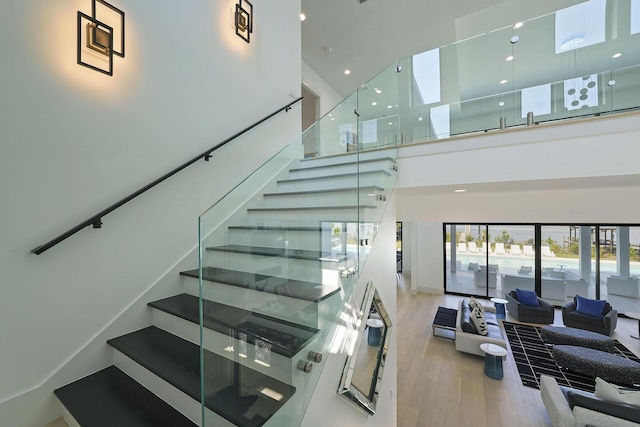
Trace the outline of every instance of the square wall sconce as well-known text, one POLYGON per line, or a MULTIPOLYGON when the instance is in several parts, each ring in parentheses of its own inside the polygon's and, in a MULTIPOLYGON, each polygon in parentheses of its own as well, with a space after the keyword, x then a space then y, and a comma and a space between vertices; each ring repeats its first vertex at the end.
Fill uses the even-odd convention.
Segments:
POLYGON ((248 43, 250 43, 250 35, 253 31, 253 6, 249 1, 245 0, 239 0, 239 4, 236 4, 235 21, 235 27, 237 35, 248 43))
POLYGON ((102 0, 92 0, 92 17, 78 11, 77 27, 77 60, 78 64, 108 75, 113 75, 113 54, 124 58, 125 52, 124 12, 102 0))

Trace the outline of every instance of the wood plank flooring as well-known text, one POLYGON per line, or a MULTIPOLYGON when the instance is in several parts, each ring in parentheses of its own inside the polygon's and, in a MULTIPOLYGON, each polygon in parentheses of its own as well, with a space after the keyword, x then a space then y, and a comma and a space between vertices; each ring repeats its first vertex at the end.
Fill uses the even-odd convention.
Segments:
MULTIPOLYGON (((500 381, 488 378, 483 373, 484 358, 455 351, 453 341, 433 336, 431 324, 439 305, 456 309, 460 297, 448 295, 437 295, 422 293, 412 297, 409 291, 410 277, 399 275, 397 303, 398 359, 397 409, 398 413, 397 427, 445 427, 469 425, 476 427, 500 426, 537 427, 552 427, 551 421, 542 402, 539 391, 522 385, 513 358, 510 353, 504 363, 505 378, 500 381)), ((640 342, 630 337, 630 333, 637 334, 638 324, 636 320, 620 318, 613 336, 635 353, 640 355, 640 342)), ((562 325, 561 311, 556 309, 555 324, 562 325)), ((516 321, 508 316, 507 321, 516 321)), ((482 302, 491 305, 489 301, 482 302)))

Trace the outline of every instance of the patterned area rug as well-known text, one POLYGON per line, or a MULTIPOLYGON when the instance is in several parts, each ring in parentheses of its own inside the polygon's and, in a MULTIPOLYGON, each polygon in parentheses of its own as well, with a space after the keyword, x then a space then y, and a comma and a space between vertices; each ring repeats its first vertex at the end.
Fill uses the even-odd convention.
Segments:
MULTIPOLYGON (((539 389, 540 374, 545 374, 556 378, 558 384, 591 392, 595 390, 595 379, 582 374, 561 370, 555 362, 552 355, 552 346, 544 343, 540 335, 540 327, 502 321, 523 385, 539 389)), ((616 348, 615 354, 640 363, 640 359, 623 345, 616 340, 615 344, 616 348)))

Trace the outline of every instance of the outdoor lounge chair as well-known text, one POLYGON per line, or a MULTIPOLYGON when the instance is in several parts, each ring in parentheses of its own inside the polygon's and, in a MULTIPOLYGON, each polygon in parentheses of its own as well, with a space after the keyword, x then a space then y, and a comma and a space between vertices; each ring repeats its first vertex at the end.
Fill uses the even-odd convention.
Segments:
POLYGON ((535 252, 532 246, 530 245, 523 245, 523 248, 524 256, 529 257, 535 257, 535 252))
POLYGON ((506 254, 504 246, 504 243, 495 243, 494 254, 495 255, 504 255, 506 254))
POLYGON ((521 245, 514 244, 516 245, 511 245, 510 252, 511 255, 514 256, 522 256, 522 252, 520 246, 521 245))
POLYGON ((547 258, 555 257, 555 253, 552 251, 551 251, 549 246, 542 246, 541 248, 543 257, 549 257, 547 258))
POLYGON ((490 245, 487 244, 487 242, 483 242, 482 244, 481 253, 484 254, 489 253, 491 252, 491 248, 490 245))
POLYGON ((467 247, 466 242, 459 242, 458 245, 457 252, 460 253, 467 253, 467 247))
POLYGON ((533 271, 533 267, 531 266, 521 266, 518 271, 518 274, 523 275, 532 275, 533 271))
POLYGON ((468 242, 468 252, 471 254, 478 254, 479 252, 478 247, 477 249, 476 243, 475 241, 472 241, 468 242))

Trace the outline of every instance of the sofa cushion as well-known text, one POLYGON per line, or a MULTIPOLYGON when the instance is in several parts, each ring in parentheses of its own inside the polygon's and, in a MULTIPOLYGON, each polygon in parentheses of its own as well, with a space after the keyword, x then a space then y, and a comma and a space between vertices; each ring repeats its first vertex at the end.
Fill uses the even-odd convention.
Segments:
POLYGON ((576 307, 576 312, 588 315, 602 317, 604 314, 603 310, 604 310, 606 302, 605 300, 597 300, 585 298, 579 295, 575 295, 576 307))
POLYGON ((489 312, 484 312, 484 317, 487 324, 492 324, 498 326, 499 326, 499 322, 497 318, 495 313, 489 312))
POLYGON ((595 328, 602 329, 603 325, 602 317, 588 315, 575 311, 567 313, 567 317, 573 325, 577 324, 584 325, 589 325, 595 328))
POLYGON ((499 326, 490 324, 488 324, 487 327, 487 332, 486 336, 489 338, 495 339, 503 341, 504 339, 502 332, 499 326))
POLYGON ((627 388, 611 384, 596 376, 595 385, 595 396, 603 400, 610 402, 627 404, 637 406, 640 410, 640 391, 627 388))
POLYGON ((517 300, 523 305, 528 306, 537 306, 539 305, 537 297, 535 291, 519 289, 516 289, 517 300))
POLYGON ((605 401, 594 396, 593 397, 589 396, 569 390, 567 393, 567 401, 572 410, 574 406, 578 406, 633 422, 640 423, 640 408, 631 405, 609 402, 605 401))
POLYGON ((475 327, 476 331, 479 335, 487 335, 488 331, 488 326, 481 311, 476 307, 471 313, 471 319, 475 327))
POLYGON ((484 311, 484 306, 474 297, 470 297, 469 300, 468 305, 471 310, 472 310, 477 307, 482 314, 484 315, 485 309, 484 311))
POLYGON ((476 334, 476 330, 474 325, 471 319, 471 311, 468 305, 464 304, 464 300, 461 306, 461 322, 460 327, 463 332, 469 333, 476 334))

